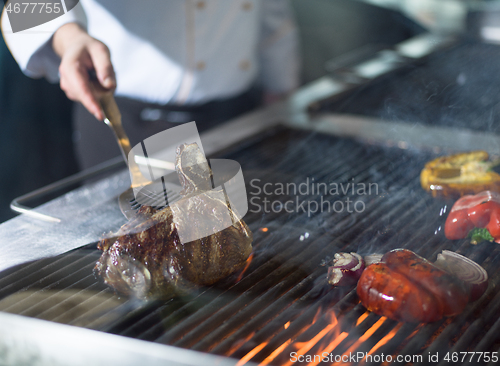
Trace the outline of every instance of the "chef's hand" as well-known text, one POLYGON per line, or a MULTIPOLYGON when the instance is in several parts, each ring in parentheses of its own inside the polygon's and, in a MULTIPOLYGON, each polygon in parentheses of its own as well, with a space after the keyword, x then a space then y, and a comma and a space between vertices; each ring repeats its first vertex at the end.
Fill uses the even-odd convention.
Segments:
POLYGON ((54 33, 52 46, 54 50, 61 58, 61 62, 59 67, 60 79, 60 86, 70 100, 81 102, 87 110, 91 113, 99 120, 103 120, 104 118, 101 108, 98 102, 100 95, 104 92, 116 89, 116 83, 115 74, 111 63, 109 50, 106 45, 90 36, 77 23, 69 23, 62 26, 54 33), (89 71, 94 70, 98 81, 91 81, 89 77, 89 71))

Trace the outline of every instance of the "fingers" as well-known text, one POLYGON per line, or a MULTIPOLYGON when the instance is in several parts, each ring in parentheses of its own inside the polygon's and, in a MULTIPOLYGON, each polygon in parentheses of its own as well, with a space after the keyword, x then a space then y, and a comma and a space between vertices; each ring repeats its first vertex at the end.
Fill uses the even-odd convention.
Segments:
POLYGON ((85 108, 99 120, 103 120, 104 116, 98 100, 103 91, 101 85, 107 90, 116 88, 115 76, 109 55, 109 51, 105 45, 96 40, 92 39, 92 41, 80 44, 68 50, 62 57, 59 69, 60 75, 60 84, 61 88, 66 94, 69 99, 80 102, 84 105, 85 108), (99 84, 89 80, 89 70, 95 69, 99 84))
POLYGON ((88 49, 99 83, 106 89, 114 89, 116 86, 115 75, 113 67, 110 59, 110 55, 109 50, 103 43, 97 41, 89 45, 88 49))
POLYGON ((84 105, 85 108, 99 120, 103 120, 102 112, 96 96, 90 85, 87 68, 83 62, 76 60, 63 60, 59 68, 60 74, 60 84, 61 88, 66 94, 69 99, 80 102, 84 105))

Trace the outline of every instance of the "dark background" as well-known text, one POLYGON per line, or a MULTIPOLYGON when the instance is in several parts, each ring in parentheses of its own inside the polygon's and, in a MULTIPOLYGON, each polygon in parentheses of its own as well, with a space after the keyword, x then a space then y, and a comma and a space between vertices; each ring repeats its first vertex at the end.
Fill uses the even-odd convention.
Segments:
POLYGON ((44 80, 36 80, 26 77, 20 70, 7 48, 2 38, 0 44, 0 223, 16 215, 9 208, 10 202, 16 197, 72 174, 78 171, 72 147, 71 114, 72 103, 68 100, 58 86, 50 84, 44 80))

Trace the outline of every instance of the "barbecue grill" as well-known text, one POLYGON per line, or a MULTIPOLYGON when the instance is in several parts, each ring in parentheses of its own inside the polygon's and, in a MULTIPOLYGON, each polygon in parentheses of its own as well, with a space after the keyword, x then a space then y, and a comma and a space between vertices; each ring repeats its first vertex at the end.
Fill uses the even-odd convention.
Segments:
MULTIPOLYGON (((443 153, 481 148, 499 155, 498 136, 491 133, 491 120, 480 114, 474 102, 464 106, 459 130, 449 119, 420 118, 439 114, 450 105, 442 89, 451 88, 460 104, 460 74, 479 84, 477 75, 466 67, 471 64, 450 63, 471 51, 500 56, 498 47, 478 44, 453 43, 450 39, 424 35, 348 69, 359 74, 370 65, 383 65, 353 83, 333 74, 304 87, 289 102, 250 114, 202 135, 203 148, 209 156, 231 159, 240 162, 247 186, 249 213, 244 217, 254 234, 253 253, 244 269, 213 285, 163 301, 143 301, 120 297, 93 275, 93 267, 100 254, 95 243, 103 231, 115 229, 124 222, 117 204, 117 196, 130 185, 126 170, 86 184, 35 209, 37 213, 61 219, 60 224, 46 223, 25 214, 0 226, 2 251, 0 283, 0 322, 2 329, 13 329, 0 334, 1 361, 77 364, 81 362, 100 364, 119 361, 124 364, 145 363, 244 365, 392 364, 401 365, 496 364, 500 345, 500 270, 500 249, 496 243, 469 244, 467 240, 449 241, 443 236, 444 221, 453 201, 433 198, 419 186, 419 174, 425 162, 443 153), (430 324, 399 323, 369 312, 359 303, 355 287, 332 288, 326 284, 326 262, 335 252, 382 253, 394 248, 407 248, 433 261, 443 249, 453 250, 474 260, 486 269, 491 279, 486 293, 477 301, 468 305, 462 314, 430 324), (423 95, 403 103, 404 109, 421 111, 416 123, 395 112, 388 114, 387 100, 396 105, 403 92, 434 79, 436 96, 423 95), (13 248, 21 245, 27 248, 21 257, 13 248), (218 136, 224 136, 224 147, 218 136)), ((119 166, 116 162, 96 170, 106 170, 119 166)), ((487 108, 498 103, 492 99, 485 102, 487 108)))

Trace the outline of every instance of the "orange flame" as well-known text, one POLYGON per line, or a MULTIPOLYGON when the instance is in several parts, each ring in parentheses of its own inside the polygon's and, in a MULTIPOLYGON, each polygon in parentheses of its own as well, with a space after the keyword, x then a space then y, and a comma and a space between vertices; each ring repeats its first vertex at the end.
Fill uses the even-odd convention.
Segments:
POLYGON ((259 229, 263 232, 268 232, 269 229, 266 227, 259 229))
POLYGON ((380 347, 384 345, 390 340, 394 337, 401 327, 402 327, 403 323, 400 323, 394 328, 376 344, 368 353, 368 355, 370 355, 377 351, 380 347))
MULTIPOLYGON (((322 339, 338 325, 338 321, 333 311, 331 311, 325 316, 330 318, 329 320, 329 324, 318 333, 310 340, 306 342, 296 342, 293 346, 297 347, 296 356, 299 357, 304 355, 322 339)), ((333 342, 338 338, 338 333, 333 332, 334 334, 330 337, 335 339, 333 342)), ((283 366, 289 366, 293 363, 291 360, 283 366)), ((317 321, 318 314, 317 312, 314 319, 313 324, 317 321)))
MULTIPOLYGON (((312 339, 303 342, 295 341, 291 338, 272 351, 259 365, 268 365, 277 359, 278 364, 282 366, 292 366, 293 362, 291 359, 285 360, 278 358, 289 346, 296 350, 295 355, 297 358, 313 354, 318 355, 331 354, 349 335, 348 331, 340 333, 339 323, 333 309, 324 314, 324 309, 319 308, 316 312, 312 322, 300 330, 299 336, 308 330, 319 320, 326 323, 326 326, 321 329, 312 339)), ((368 329, 341 355, 344 356, 351 354, 361 345, 367 341, 384 323, 388 318, 382 317, 368 329)), ((403 323, 399 323, 373 346, 367 353, 367 355, 372 355, 394 338, 403 325, 403 323)), ((257 346, 240 359, 236 366, 241 366, 247 363, 267 346, 270 342, 263 342, 257 346)), ((311 362, 307 362, 307 366, 316 366, 322 362, 324 358, 313 357, 311 362)), ((368 316, 371 312, 367 311, 357 319, 356 326, 359 326, 368 316)), ((411 339, 419 330, 422 326, 418 326, 406 339, 411 339)), ((288 329, 291 324, 291 320, 283 325, 283 329, 288 329)), ((345 366, 346 362, 337 362, 332 365, 341 365, 345 366)))
MULTIPOLYGON (((283 350, 293 341, 290 339, 281 345, 268 356, 264 361, 268 363, 272 361, 283 350), (276 351, 279 350, 279 352, 276 351)), ((246 360, 245 362, 249 360, 259 352, 268 343, 266 341, 264 345, 260 344, 253 349, 240 360, 246 360), (250 354, 250 359, 249 357, 250 354)), ((248 338, 243 341, 238 343, 237 347, 233 347, 231 351, 227 354, 229 355, 231 354, 241 347, 249 338, 248 338)), ((302 333, 308 329, 313 323, 314 325, 315 319, 313 322, 302 329, 300 333, 302 333)), ((321 309, 318 309, 313 319, 318 318, 320 313, 321 313, 321 309)), ((283 325, 286 330, 291 323, 291 321, 289 321, 283 325)), ((264 365, 267 363, 263 363, 264 365)))
POLYGON ((256 347, 242 358, 240 359, 236 365, 237 366, 241 366, 245 364, 259 352, 268 344, 268 342, 264 342, 262 343, 256 347))
POLYGON ((356 323, 356 327, 357 326, 363 321, 364 321, 369 314, 371 312, 367 311, 359 317, 356 323))
MULTIPOLYGON (((312 323, 312 324, 316 323, 318 319, 319 319, 322 314, 322 308, 320 307, 319 306, 313 318, 312 323)), ((333 320, 334 318, 336 322, 336 318, 335 315, 333 315, 333 320)))
POLYGON ((253 251, 248 258, 247 258, 245 267, 243 269, 239 275, 236 281, 237 282, 242 281, 240 280, 244 277, 243 276, 248 269, 253 259, 254 255, 253 251))
POLYGON ((290 339, 284 343, 273 351, 267 358, 262 361, 259 365, 267 365, 271 362, 292 342, 292 339, 290 339))
MULTIPOLYGON (((375 333, 375 332, 387 319, 386 317, 382 317, 374 324, 347 350, 343 353, 343 356, 351 354, 356 350, 359 345, 363 343, 375 333)), ((333 365, 344 365, 346 364, 342 362, 340 363, 336 363, 333 365)))
MULTIPOLYGON (((322 340, 327 340, 323 343, 329 342, 325 349, 329 349, 333 350, 348 334, 344 332, 339 337, 338 330, 335 330, 338 324, 334 311, 328 311, 326 314, 322 313, 322 309, 320 307, 316 313, 312 322, 301 330, 300 334, 302 334, 320 319, 327 319, 327 325, 310 340, 303 342, 296 342, 292 343, 293 339, 289 339, 278 347, 259 364, 262 365, 267 365, 275 360, 275 358, 279 355, 290 345, 297 349, 296 353, 298 357, 305 354, 322 340)), ((263 342, 257 346, 248 353, 238 362, 237 366, 241 366, 252 359, 256 355, 269 343, 267 342, 263 342)), ((286 330, 290 325, 292 321, 289 321, 283 325, 286 330)), ((290 360, 282 366, 290 366, 292 361, 290 360)))
MULTIPOLYGON (((322 355, 326 353, 330 354, 348 335, 348 333, 346 332, 342 332, 339 336, 335 337, 335 338, 332 342, 328 344, 329 345, 319 352, 316 354, 322 355)), ((320 361, 316 362, 313 362, 308 364, 308 366, 316 366, 320 361)))
POLYGON ((227 355, 231 355, 232 354, 236 351, 242 346, 255 335, 255 331, 253 332, 252 332, 244 338, 235 342, 231 347, 227 353, 227 355))
MULTIPOLYGON (((266 365, 273 361, 292 341, 292 339, 289 339, 284 343, 273 351, 269 356, 260 363, 260 365, 266 365)), ((289 321, 283 325, 284 329, 288 329, 291 323, 291 321, 289 321)))
POLYGON ((407 337, 407 339, 411 338, 422 328, 423 324, 422 322, 421 324, 419 324, 417 328, 407 337))

